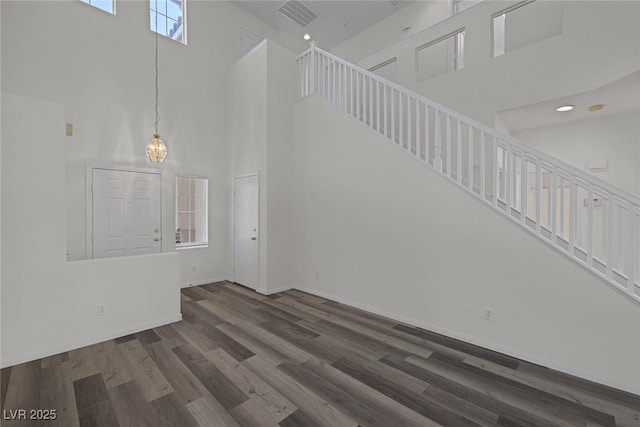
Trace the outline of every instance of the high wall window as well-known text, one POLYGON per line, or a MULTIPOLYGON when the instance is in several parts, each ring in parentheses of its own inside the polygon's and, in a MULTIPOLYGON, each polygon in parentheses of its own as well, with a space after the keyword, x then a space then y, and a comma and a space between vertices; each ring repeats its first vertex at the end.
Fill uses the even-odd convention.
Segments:
POLYGON ((464 42, 465 30, 462 29, 430 42, 416 48, 416 64, 418 81, 422 81, 449 72, 464 68, 464 42))
POLYGON ((81 0, 84 2, 100 9, 107 12, 114 14, 115 12, 115 0, 81 0))
POLYGON ((178 175, 176 178, 176 226, 175 241, 177 247, 204 246, 208 245, 208 181, 206 178, 178 175))
POLYGON ((186 30, 185 7, 185 0, 150 0, 150 29, 162 35, 182 43, 186 43, 186 30))
POLYGON ((563 15, 562 2, 546 1, 526 1, 493 15, 493 56, 497 57, 506 53, 562 33, 562 27, 563 15))

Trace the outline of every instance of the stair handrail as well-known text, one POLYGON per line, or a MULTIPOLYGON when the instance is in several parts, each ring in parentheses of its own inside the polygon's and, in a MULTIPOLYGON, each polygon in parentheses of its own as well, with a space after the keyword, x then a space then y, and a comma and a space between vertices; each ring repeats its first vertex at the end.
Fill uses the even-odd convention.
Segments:
POLYGON ((431 107, 487 133, 492 135, 501 140, 519 148, 523 151, 540 158, 548 163, 561 169, 566 172, 576 176, 582 180, 591 183, 600 188, 622 199, 625 199, 640 208, 640 196, 635 195, 623 189, 616 187, 609 183, 593 175, 589 174, 562 160, 551 156, 508 135, 504 134, 489 126, 472 118, 459 113, 420 94, 384 78, 321 49, 316 46, 308 49, 297 57, 297 59, 309 54, 314 50, 326 56, 339 63, 355 70, 368 77, 396 90, 421 101, 431 107))
MULTIPOLYGON (((514 221, 522 223, 523 227, 567 256, 593 272, 618 292, 628 297, 637 304, 640 304, 640 283, 636 283, 640 275, 640 264, 636 258, 640 256, 638 231, 640 227, 640 197, 605 181, 561 160, 547 154, 489 126, 455 111, 424 96, 336 56, 317 47, 316 43, 312 42, 310 47, 296 58, 301 70, 300 98, 319 92, 319 81, 317 60, 323 57, 352 71, 363 76, 363 91, 365 93, 364 78, 369 79, 369 91, 374 81, 378 92, 378 85, 382 85, 386 97, 387 89, 391 89, 392 103, 395 90, 399 95, 398 100, 405 96, 408 104, 411 99, 415 100, 416 109, 421 104, 437 113, 443 114, 449 127, 451 118, 458 123, 458 133, 463 125, 469 128, 471 143, 476 141, 471 137, 472 129, 477 129, 482 139, 481 147, 485 147, 485 134, 493 139, 494 156, 498 147, 506 152, 508 156, 521 156, 521 170, 535 160, 536 185, 535 190, 536 217, 535 221, 528 217, 526 197, 522 196, 527 184, 527 177, 521 178, 522 190, 520 212, 510 198, 511 179, 516 186, 515 173, 515 165, 510 165, 508 172, 514 177, 505 177, 504 191, 506 202, 500 200, 501 181, 493 175, 493 185, 485 187, 485 178, 482 174, 488 172, 487 164, 481 164, 481 180, 484 191, 492 190, 492 194, 475 192, 473 176, 468 179, 468 187, 461 183, 462 167, 459 163, 462 154, 458 154, 457 169, 457 183, 485 202, 493 206, 514 221), (556 219, 553 219, 553 231, 549 231, 542 223, 540 206, 542 199, 540 193, 544 187, 540 180, 543 169, 553 173, 553 182, 557 183, 556 179, 570 183, 570 200, 567 210, 570 214, 569 223, 569 237, 567 241, 557 234, 556 219), (607 199, 607 242, 604 246, 606 253, 604 262, 597 259, 593 252, 594 238, 593 234, 595 202, 591 200, 599 192, 607 199), (624 267, 613 267, 613 209, 617 206, 621 215, 622 210, 626 210, 629 216, 627 223, 622 223, 617 227, 629 226, 627 238, 617 236, 624 248, 624 267), (587 241, 588 250, 582 249, 576 241, 578 214, 578 207, 577 203, 579 188, 587 191, 588 226, 587 241), (544 238, 541 228, 552 234, 544 238), (534 223, 535 228, 526 225, 528 220, 534 223), (560 240, 566 244, 566 248, 561 249, 560 240), (499 202, 505 205, 504 210, 499 206, 499 202), (514 208, 519 217, 512 215, 514 208), (625 284, 620 283, 622 279, 626 280, 625 284)), ((433 164, 429 164, 429 154, 425 153, 425 164, 454 181, 452 170, 451 149, 453 142, 447 134, 447 173, 444 172, 440 155, 441 145, 441 137, 434 134, 436 153, 433 164), (440 166, 436 168, 436 158, 440 166)), ((387 135, 387 117, 383 117, 384 137, 404 147, 403 140, 397 142, 394 135, 387 135)), ((416 153, 412 152, 412 141, 407 141, 406 149, 414 156, 421 160, 419 150, 416 145, 416 153)), ((549 218, 557 214, 557 200, 553 200, 554 208, 546 208, 549 218)), ((376 125, 380 133, 380 110, 377 110, 376 125)), ((473 149, 471 149, 469 167, 474 166, 473 149)), ((372 108, 369 113, 370 127, 373 127, 372 108)), ((492 172, 497 169, 497 159, 493 159, 492 172)), ((429 137, 425 136, 425 152, 428 148, 429 137)), ((559 189, 555 188, 551 194, 557 198, 559 189)), ((346 87, 343 101, 340 96, 339 102, 344 101, 346 110, 346 87)), ((353 85, 350 89, 351 102, 353 100, 353 85)), ((483 153, 480 161, 488 162, 483 153)), ((376 98, 376 108, 379 108, 380 100, 376 98)), ((335 76, 328 70, 326 77, 335 76)), ((358 119, 366 124, 363 111, 363 117, 358 119)), ((400 118, 398 127, 405 125, 400 118)), ((336 101, 335 96, 333 103, 340 108, 336 101)), ((351 104, 351 116, 354 108, 351 104)), ((395 122, 395 116, 389 120, 395 122)), ((373 102, 370 94, 369 103, 373 102)), ((365 100, 363 93, 363 109, 365 100)))

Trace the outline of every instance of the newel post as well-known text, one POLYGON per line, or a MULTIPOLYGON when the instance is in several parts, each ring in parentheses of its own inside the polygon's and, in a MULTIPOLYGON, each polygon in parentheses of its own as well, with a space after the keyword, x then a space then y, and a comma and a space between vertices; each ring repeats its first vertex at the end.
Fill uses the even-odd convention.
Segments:
POLYGON ((310 81, 310 94, 316 93, 316 52, 317 44, 315 40, 312 40, 310 43, 311 48, 310 55, 309 71, 310 81))

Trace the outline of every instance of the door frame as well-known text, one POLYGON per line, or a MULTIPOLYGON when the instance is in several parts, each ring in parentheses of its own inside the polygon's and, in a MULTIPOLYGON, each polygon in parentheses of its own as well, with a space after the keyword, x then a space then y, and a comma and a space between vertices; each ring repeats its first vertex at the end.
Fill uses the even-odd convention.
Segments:
POLYGON ((98 169, 114 171, 153 174, 160 176, 160 200, 161 208, 160 212, 161 234, 161 253, 166 252, 166 223, 165 225, 166 212, 164 192, 167 187, 166 182, 166 173, 162 170, 147 168, 140 168, 127 166, 113 165, 94 163, 87 163, 86 168, 86 183, 85 187, 86 211, 86 233, 85 237, 86 253, 86 260, 93 260, 93 178, 93 170, 98 169))
POLYGON ((235 270, 236 262, 235 255, 236 239, 235 226, 236 228, 235 219, 235 203, 236 181, 238 179, 253 177, 257 177, 258 187, 258 207, 257 211, 258 219, 258 231, 257 235, 258 239, 258 263, 257 268, 258 278, 256 286, 257 286, 256 291, 261 288, 262 281, 261 272, 261 261, 260 250, 262 243, 261 235, 262 233, 260 223, 261 218, 260 211, 260 200, 261 202, 260 191, 261 187, 260 172, 256 172, 233 177, 232 194, 232 220, 233 224, 232 229, 232 248, 231 246, 232 254, 231 253, 232 261, 232 280, 235 284, 235 270))

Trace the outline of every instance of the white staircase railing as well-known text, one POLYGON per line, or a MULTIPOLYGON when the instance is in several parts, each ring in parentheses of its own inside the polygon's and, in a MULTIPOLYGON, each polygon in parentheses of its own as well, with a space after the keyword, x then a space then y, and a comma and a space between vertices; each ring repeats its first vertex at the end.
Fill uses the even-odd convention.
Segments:
POLYGON ((322 50, 314 45, 297 58, 301 97, 315 93, 363 123, 447 178, 605 281, 615 290, 640 304, 640 199, 558 159, 543 153, 493 129, 322 50))

